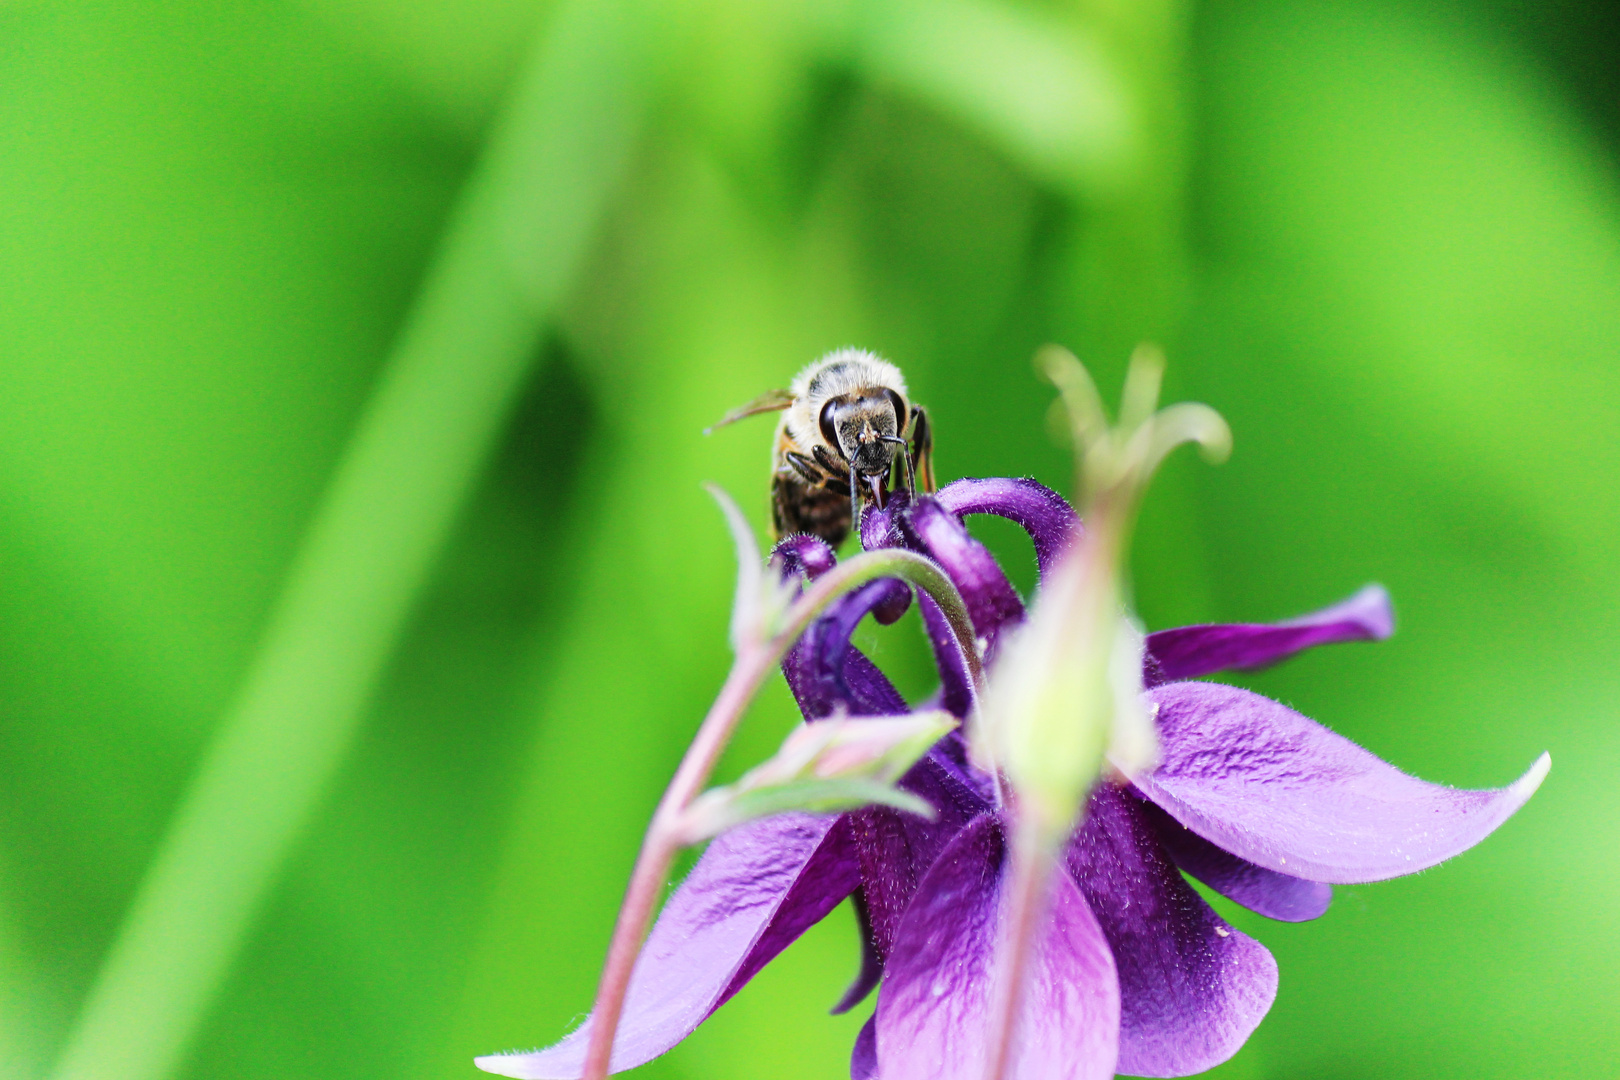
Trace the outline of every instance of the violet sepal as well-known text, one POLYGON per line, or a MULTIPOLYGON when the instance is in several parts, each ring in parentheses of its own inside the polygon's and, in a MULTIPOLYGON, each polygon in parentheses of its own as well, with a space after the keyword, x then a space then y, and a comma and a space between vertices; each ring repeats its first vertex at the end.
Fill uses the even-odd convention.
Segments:
MULTIPOLYGON (((635 964, 624 1003, 621 1030, 613 1048, 610 1070, 617 1072, 648 1062, 679 1042, 797 936, 837 906, 859 883, 859 863, 846 819, 787 814, 750 823, 715 839, 662 911, 635 964)), ((552 1047, 534 1052, 493 1055, 475 1059, 479 1068, 499 1075, 536 1080, 575 1080, 582 1075, 592 1021, 588 1020, 552 1047)))
POLYGON ((1333 643, 1382 640, 1390 636, 1394 628, 1392 607, 1386 589, 1373 583, 1337 605, 1291 620, 1266 624, 1204 624, 1159 631, 1147 637, 1147 651, 1157 665, 1153 684, 1201 677, 1221 670, 1258 668, 1279 662, 1307 648, 1333 643))
POLYGON ((1347 739, 1284 706, 1246 690, 1214 683, 1181 681, 1148 691, 1157 706, 1163 759, 1157 768, 1136 778, 1137 788, 1183 825, 1227 851, 1264 868, 1325 883, 1363 883, 1411 873, 1433 866, 1479 843, 1529 799, 1550 769, 1550 755, 1543 754, 1518 781, 1497 790, 1460 790, 1422 781, 1395 768, 1347 739))
POLYGON ((1265 917, 1284 922, 1302 922, 1318 918, 1327 911, 1332 899, 1332 889, 1330 885, 1276 872, 1254 864, 1199 836, 1133 789, 1131 794, 1156 833, 1167 854, 1179 868, 1231 900, 1265 917))

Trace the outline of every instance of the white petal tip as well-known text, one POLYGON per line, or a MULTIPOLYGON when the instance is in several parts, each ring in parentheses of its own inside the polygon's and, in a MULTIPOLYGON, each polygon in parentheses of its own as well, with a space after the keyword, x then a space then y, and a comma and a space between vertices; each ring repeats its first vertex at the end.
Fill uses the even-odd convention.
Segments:
POLYGON ((1551 760, 1549 752, 1544 752, 1533 764, 1527 772, 1511 785, 1511 789, 1521 804, 1529 799, 1538 789, 1550 771, 1551 760))
POLYGON ((485 1072, 508 1077, 524 1078, 528 1075, 521 1070, 522 1055, 487 1055, 474 1058, 475 1066, 485 1072))
POLYGON ((1386 588, 1380 584, 1372 583, 1359 590, 1345 605, 1355 611, 1361 620, 1377 640, 1387 639, 1393 634, 1395 626, 1394 610, 1390 596, 1386 588))

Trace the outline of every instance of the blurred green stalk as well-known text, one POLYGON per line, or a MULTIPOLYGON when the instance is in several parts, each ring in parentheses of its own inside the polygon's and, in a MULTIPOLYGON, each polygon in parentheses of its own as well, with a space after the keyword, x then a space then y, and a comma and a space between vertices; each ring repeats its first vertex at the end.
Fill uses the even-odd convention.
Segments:
POLYGON ((626 168, 649 87, 651 28, 629 0, 569 0, 554 10, 454 213, 435 261, 297 555, 237 699, 212 740, 137 893, 58 1062, 56 1080, 156 1080, 174 1073, 298 836, 353 743, 361 718, 405 621, 539 351, 545 319, 572 280, 611 191, 626 168))

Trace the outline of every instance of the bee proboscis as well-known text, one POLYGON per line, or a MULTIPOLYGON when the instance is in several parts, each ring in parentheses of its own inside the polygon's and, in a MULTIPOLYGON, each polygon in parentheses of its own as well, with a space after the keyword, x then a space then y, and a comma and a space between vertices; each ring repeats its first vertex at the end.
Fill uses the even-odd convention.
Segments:
POLYGON ((809 532, 838 547, 859 517, 859 503, 868 500, 882 509, 892 489, 935 491, 932 467, 932 435, 925 409, 910 403, 903 376, 896 366, 867 351, 848 347, 829 353, 801 370, 788 389, 771 391, 725 415, 715 428, 764 412, 783 411, 775 438, 772 461, 773 522, 777 536, 809 532))

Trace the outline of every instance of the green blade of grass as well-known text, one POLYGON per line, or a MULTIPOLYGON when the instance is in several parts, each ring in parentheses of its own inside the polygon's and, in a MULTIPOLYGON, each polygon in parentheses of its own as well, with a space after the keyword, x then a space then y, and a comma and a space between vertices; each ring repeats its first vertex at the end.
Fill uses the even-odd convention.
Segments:
POLYGON ((554 10, 452 217, 419 296, 308 530, 236 700, 210 743, 126 915, 56 1067, 55 1080, 157 1080, 175 1071, 290 850, 352 743, 364 708, 412 606, 536 356, 546 316, 567 286, 631 151, 650 80, 647 25, 627 3, 575 0, 554 10))

